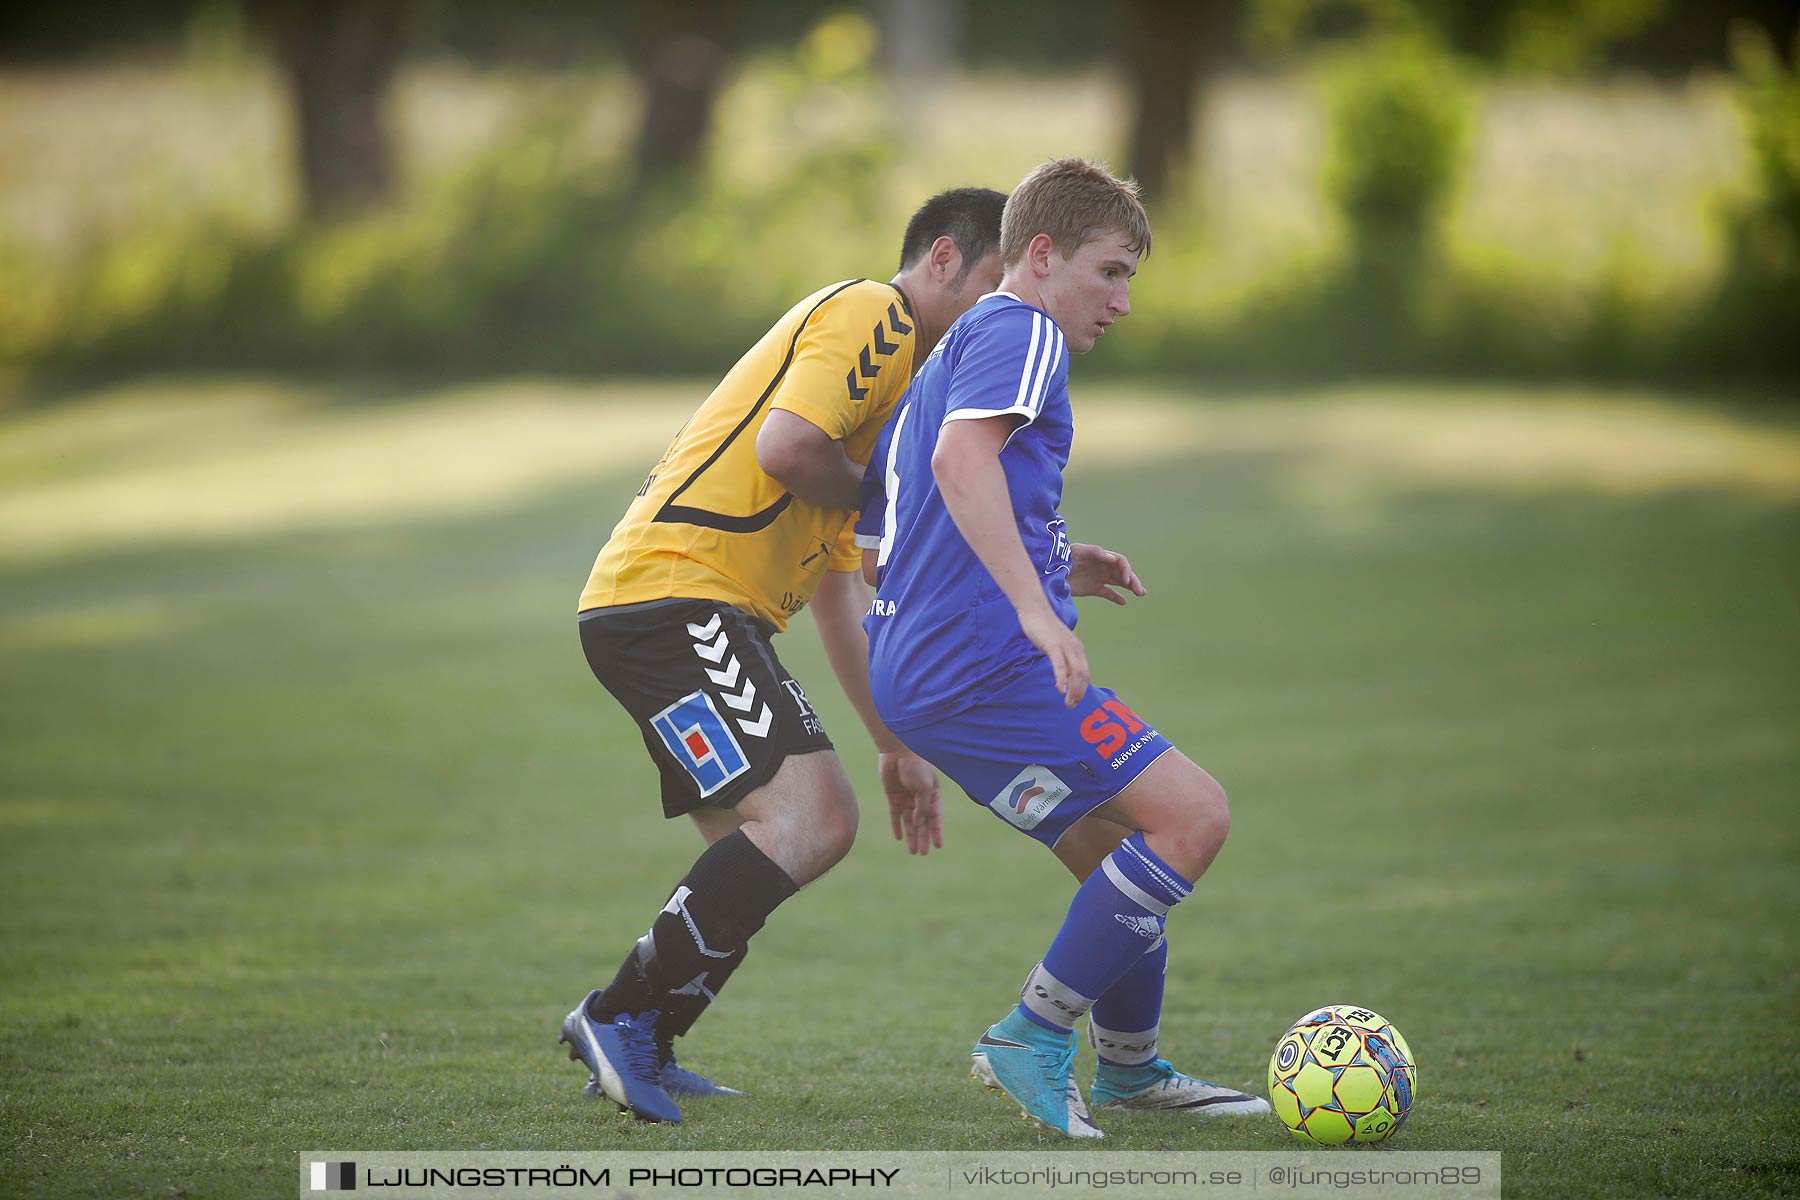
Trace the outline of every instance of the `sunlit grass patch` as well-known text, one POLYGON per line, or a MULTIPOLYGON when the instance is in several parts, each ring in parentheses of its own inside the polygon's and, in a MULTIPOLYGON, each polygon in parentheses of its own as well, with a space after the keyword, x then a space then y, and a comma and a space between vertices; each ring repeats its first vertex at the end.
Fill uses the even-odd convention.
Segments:
POLYGON ((309 384, 244 381, 190 383, 178 380, 112 387, 98 395, 0 421, 0 558, 27 558, 162 541, 253 537, 285 530, 384 523, 399 517, 478 511, 584 475, 653 463, 688 411, 706 394, 705 385, 670 383, 586 385, 527 381, 438 387, 374 404, 309 384))
POLYGON ((182 624, 178 611, 170 605, 136 600, 122 603, 105 601, 95 604, 64 605, 15 618, 0 613, 0 651, 47 652, 80 648, 97 648, 123 644, 170 632, 182 624))
POLYGON ((1524 493, 1567 491, 1643 497, 1687 490, 1723 492, 1778 503, 1800 500, 1800 424, 1785 416, 1755 417, 1665 394, 1424 384, 1362 385, 1269 395, 1206 391, 1180 403, 1163 391, 1122 387, 1081 388, 1077 382, 1074 399, 1080 424, 1075 453, 1080 464, 1111 467, 1181 458, 1256 463, 1289 483, 1296 498, 1344 499, 1348 494, 1433 486, 1494 489, 1524 493))
MULTIPOLYGON (((111 386, 58 405, 0 416, 0 558, 22 560, 130 545, 256 537, 283 531, 382 524, 400 518, 478 512, 605 472, 648 469, 709 386, 704 381, 587 384, 521 380, 397 390, 378 382, 333 386, 294 381, 176 378, 111 386)), ((1077 465, 1106 469, 1184 459, 1261 471, 1296 500, 1343 524, 1375 519, 1370 508, 1400 490, 1434 486, 1634 496, 1698 489, 1782 504, 1800 498, 1800 429, 1786 419, 1757 418, 1664 395, 1423 385, 1357 386, 1272 395, 1228 393, 1176 398, 1166 390, 1121 385, 1084 387, 1077 381, 1077 465)))

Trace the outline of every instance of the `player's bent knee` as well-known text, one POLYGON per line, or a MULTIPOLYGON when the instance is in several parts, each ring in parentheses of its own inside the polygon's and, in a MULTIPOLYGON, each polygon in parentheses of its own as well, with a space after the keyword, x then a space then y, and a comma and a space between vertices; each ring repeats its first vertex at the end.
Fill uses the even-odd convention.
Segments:
POLYGON ((1223 788, 1212 776, 1185 758, 1170 756, 1168 768, 1143 781, 1152 784, 1130 800, 1130 812, 1152 847, 1173 867, 1194 880, 1207 869, 1221 849, 1229 831, 1229 803, 1223 788))
POLYGON ((834 754, 818 753, 788 758, 768 785, 754 793, 739 806, 739 813, 761 826, 756 840, 776 848, 770 856, 786 871, 797 885, 804 885, 824 874, 847 854, 854 841, 859 816, 854 791, 841 764, 834 754))
POLYGON ((859 810, 853 793, 847 790, 840 794, 833 794, 822 804, 817 815, 817 831, 822 853, 830 858, 828 865, 833 865, 847 855, 854 842, 859 822, 859 810))
POLYGON ((789 814, 790 820, 784 826, 784 841, 792 848, 793 864, 788 870, 796 883, 802 886, 823 875, 845 857, 853 845, 857 827, 858 814, 853 795, 841 796, 820 796, 817 802, 789 814))

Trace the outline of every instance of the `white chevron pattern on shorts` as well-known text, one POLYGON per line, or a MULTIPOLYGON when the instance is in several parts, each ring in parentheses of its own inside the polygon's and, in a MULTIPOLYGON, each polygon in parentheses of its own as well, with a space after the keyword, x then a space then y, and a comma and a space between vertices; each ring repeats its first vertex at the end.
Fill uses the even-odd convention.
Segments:
POLYGON ((716 663, 721 662, 729 650, 728 635, 721 631, 711 643, 703 640, 697 641, 694 648, 697 655, 706 660, 716 663))
POLYGON ((721 692, 721 698, 728 707, 736 711, 748 713, 756 700, 756 691, 753 681, 745 679, 741 692, 736 693, 728 692, 721 692))

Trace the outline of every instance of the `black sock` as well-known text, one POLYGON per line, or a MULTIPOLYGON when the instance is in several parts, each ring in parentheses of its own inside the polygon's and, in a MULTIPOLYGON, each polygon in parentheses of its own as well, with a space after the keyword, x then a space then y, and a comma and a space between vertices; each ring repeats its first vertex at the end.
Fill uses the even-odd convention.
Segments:
POLYGON ((628 953, 616 973, 613 981, 602 991, 591 998, 587 1006, 589 1017, 602 1024, 608 1024, 621 1013, 637 1013, 658 1007, 656 989, 650 983, 645 970, 643 956, 650 935, 646 935, 628 953))
POLYGON ((663 996, 660 1001, 667 1006, 657 1026, 657 1042, 665 1063, 672 1055, 673 1039, 686 1034, 700 1016, 717 997, 726 982, 748 954, 749 947, 746 943, 728 958, 710 964, 703 983, 688 990, 663 996))
POLYGON ((714 994, 741 960, 747 944, 775 908, 798 890, 793 881, 740 830, 712 845, 700 856, 657 917, 649 934, 628 954, 612 984, 590 1005, 590 1016, 603 1023, 622 1013, 635 1013, 654 1008, 670 1015, 669 1027, 684 1034, 711 1000, 701 989, 714 994))

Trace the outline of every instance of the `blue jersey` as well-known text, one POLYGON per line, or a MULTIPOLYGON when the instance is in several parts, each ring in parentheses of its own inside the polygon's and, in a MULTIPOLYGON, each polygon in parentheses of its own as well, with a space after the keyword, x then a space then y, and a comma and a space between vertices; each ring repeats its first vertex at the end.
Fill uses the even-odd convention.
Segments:
POLYGON ((1021 539, 1053 609, 1071 629, 1077 621, 1068 581, 1069 544, 1058 508, 1073 429, 1067 382, 1068 358, 1062 334, 1046 313, 1004 292, 984 298, 954 323, 914 379, 880 438, 865 477, 864 508, 856 530, 865 546, 879 533, 878 592, 864 625, 869 637, 872 693, 883 721, 896 732, 933 722, 980 703, 1029 670, 1043 655, 1023 634, 1013 606, 956 528, 933 478, 931 462, 940 431, 949 421, 1015 414, 1023 420, 1000 454, 1021 539))

